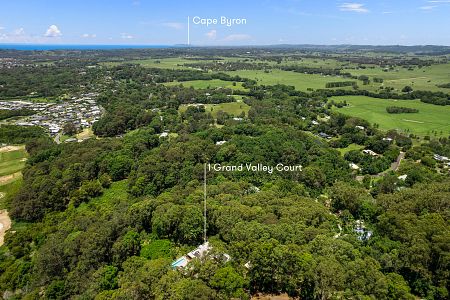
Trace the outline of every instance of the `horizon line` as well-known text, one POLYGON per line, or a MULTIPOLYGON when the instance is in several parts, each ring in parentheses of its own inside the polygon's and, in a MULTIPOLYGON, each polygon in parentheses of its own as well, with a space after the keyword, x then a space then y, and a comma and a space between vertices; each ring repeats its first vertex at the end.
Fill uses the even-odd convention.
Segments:
POLYGON ((89 44, 77 43, 1 43, 0 41, 0 46, 10 45, 29 46, 114 46, 151 47, 190 47, 194 48, 205 47, 262 47, 285 46, 360 46, 383 47, 391 47, 395 46, 404 47, 428 47, 432 46, 437 47, 450 47, 450 44, 446 45, 442 44, 374 44, 355 44, 347 43, 335 44, 303 43, 286 43, 264 44, 250 44, 228 45, 224 45, 216 44, 218 45, 185 44, 181 43, 175 44, 118 44, 96 43, 89 44))

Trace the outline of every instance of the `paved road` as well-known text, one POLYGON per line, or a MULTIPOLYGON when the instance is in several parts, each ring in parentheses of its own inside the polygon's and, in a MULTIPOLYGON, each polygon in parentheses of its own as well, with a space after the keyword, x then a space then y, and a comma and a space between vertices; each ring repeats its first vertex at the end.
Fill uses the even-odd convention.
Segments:
POLYGON ((60 139, 62 134, 60 133, 59 133, 55 136, 54 141, 58 144, 62 143, 61 142, 60 139))
POLYGON ((404 158, 405 156, 405 152, 400 152, 399 156, 398 156, 396 161, 393 164, 392 162, 391 169, 393 171, 397 171, 399 167, 401 162, 404 158))

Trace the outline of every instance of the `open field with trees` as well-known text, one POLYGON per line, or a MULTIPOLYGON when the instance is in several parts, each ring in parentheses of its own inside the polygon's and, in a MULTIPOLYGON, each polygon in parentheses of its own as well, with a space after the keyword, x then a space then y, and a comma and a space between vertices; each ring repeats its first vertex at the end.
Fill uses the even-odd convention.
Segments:
POLYGON ((363 96, 343 96, 339 97, 332 97, 331 99, 337 102, 346 101, 348 106, 340 108, 333 108, 343 114, 359 117, 367 120, 372 124, 377 123, 381 129, 385 130, 396 129, 407 134, 411 133, 422 136, 448 136, 450 133, 450 106, 442 107, 421 102, 418 100, 393 100, 372 98, 363 96), (399 106, 418 110, 419 112, 411 114, 391 114, 386 111, 386 107, 399 106))
POLYGON ((246 70, 226 72, 232 76, 237 75, 246 78, 256 80, 258 84, 265 85, 274 85, 279 84, 290 85, 301 91, 306 91, 309 89, 325 89, 328 82, 343 82, 348 81, 348 79, 332 76, 326 76, 315 74, 305 74, 274 69, 268 72, 253 70, 246 70))
POLYGON ((429 66, 408 68, 408 67, 383 68, 381 67, 367 67, 363 69, 344 69, 343 71, 348 72, 356 76, 366 75, 371 79, 371 83, 366 87, 373 90, 378 89, 381 87, 391 87, 397 91, 401 91, 406 86, 410 86, 415 90, 423 90, 449 92, 449 90, 437 86, 450 82, 450 74, 448 71, 450 67, 450 63, 445 64, 437 64, 429 66), (372 78, 379 78, 383 79, 383 83, 374 83, 372 78))
MULTIPOLYGON (((250 106, 243 102, 229 102, 231 103, 211 104, 206 104, 204 105, 206 113, 211 113, 214 118, 217 118, 217 112, 222 111, 235 116, 237 117, 243 113, 247 116, 250 109, 250 106)), ((186 111, 189 106, 190 105, 180 105, 179 110, 180 114, 186 111)))
POLYGON ((206 89, 221 88, 225 88, 235 90, 247 90, 242 86, 242 82, 235 82, 225 81, 218 79, 214 79, 212 80, 195 80, 191 81, 173 82, 165 83, 165 85, 170 86, 182 85, 186 87, 192 87, 198 89, 206 89))

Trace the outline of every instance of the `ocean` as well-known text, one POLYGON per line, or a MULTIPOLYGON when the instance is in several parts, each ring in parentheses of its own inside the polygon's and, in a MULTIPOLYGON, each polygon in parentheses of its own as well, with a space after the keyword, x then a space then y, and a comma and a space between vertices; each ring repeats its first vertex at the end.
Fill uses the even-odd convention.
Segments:
POLYGON ((169 48, 186 47, 183 45, 83 45, 45 44, 0 44, 0 50, 33 50, 37 51, 50 50, 102 50, 125 49, 134 49, 163 48, 169 48))

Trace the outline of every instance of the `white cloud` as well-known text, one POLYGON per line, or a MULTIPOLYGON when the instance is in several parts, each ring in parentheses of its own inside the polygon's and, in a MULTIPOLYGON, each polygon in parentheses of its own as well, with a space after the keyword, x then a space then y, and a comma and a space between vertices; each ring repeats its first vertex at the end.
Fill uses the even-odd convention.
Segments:
POLYGON ((96 38, 96 34, 90 34, 86 33, 81 36, 83 38, 96 38))
POLYGON ((17 28, 19 29, 15 29, 12 34, 16 36, 24 36, 25 34, 25 30, 22 28, 17 28))
POLYGON ((31 42, 33 38, 33 37, 30 36, 26 34, 25 30, 22 28, 18 28, 9 33, 4 33, 0 34, 0 40, 12 43, 20 43, 31 42))
POLYGON ((212 39, 212 40, 216 39, 217 35, 217 30, 214 30, 214 29, 206 33, 206 36, 209 38, 207 39, 212 39))
POLYGON ((56 25, 50 25, 45 34, 45 37, 58 37, 62 35, 61 31, 59 29, 56 25))
POLYGON ((223 40, 223 41, 230 42, 239 41, 243 41, 250 40, 251 38, 251 36, 247 34, 233 34, 226 36, 223 40))
POLYGON ((0 30, 4 30, 5 28, 6 27, 1 27, 0 25, 0 30))
POLYGON ((382 14, 391 14, 394 12, 389 11, 386 11, 382 12, 382 14))
POLYGON ((182 23, 172 22, 166 22, 168 23, 163 23, 162 25, 173 29, 180 30, 184 28, 184 25, 182 23))
POLYGON ((427 6, 421 6, 420 9, 423 10, 428 11, 432 10, 438 6, 435 5, 431 5, 427 6))
POLYGON ((135 37, 127 33, 121 33, 121 38, 124 39, 132 39, 135 37))
POLYGON ((364 4, 358 3, 344 3, 338 7, 341 9, 339 10, 343 11, 347 11, 361 13, 368 13, 369 11, 368 9, 364 7, 364 4))
POLYGON ((426 2, 429 4, 420 7, 418 8, 424 11, 431 11, 438 7, 448 5, 450 4, 450 0, 430 0, 426 2))

